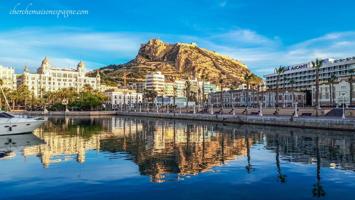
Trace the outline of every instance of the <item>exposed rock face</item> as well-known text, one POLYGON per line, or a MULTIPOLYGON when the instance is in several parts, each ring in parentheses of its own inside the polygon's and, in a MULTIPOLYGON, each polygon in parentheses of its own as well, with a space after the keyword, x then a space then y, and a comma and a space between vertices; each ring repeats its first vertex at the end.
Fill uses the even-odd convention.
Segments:
POLYGON ((232 84, 237 84, 245 82, 243 76, 247 73, 251 73, 246 65, 229 57, 221 55, 211 51, 201 48, 194 44, 179 43, 175 44, 169 44, 157 39, 150 39, 147 44, 142 45, 135 59, 125 64, 119 65, 111 65, 102 69, 102 72, 112 78, 119 80, 121 80, 125 73, 128 81, 144 81, 146 74, 153 71, 160 71, 165 75, 167 79, 172 81, 176 79, 196 78, 202 80, 202 79, 210 81, 219 85, 219 80, 223 78, 223 84, 227 85, 232 84))

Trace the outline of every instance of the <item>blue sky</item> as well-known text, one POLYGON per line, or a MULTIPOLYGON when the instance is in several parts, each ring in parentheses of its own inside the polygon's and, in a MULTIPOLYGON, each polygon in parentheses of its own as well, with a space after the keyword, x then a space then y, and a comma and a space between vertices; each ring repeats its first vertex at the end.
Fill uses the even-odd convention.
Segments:
POLYGON ((267 0, 191 0, 187 1, 163 0, 58 0, 0 0, 0 65, 15 67, 19 73, 25 64, 36 70, 44 56, 48 56, 53 65, 60 67, 64 66, 73 67, 81 60, 85 61, 92 70, 106 65, 123 63, 134 58, 141 44, 152 38, 159 38, 170 43, 181 42, 195 42, 200 46, 231 56, 247 64, 252 71, 260 75, 272 72, 275 66, 300 63, 319 57, 340 57, 355 56, 355 2, 350 0, 267 0), (27 8, 29 10, 88 10, 88 15, 72 15, 67 17, 52 15, 18 15, 10 14, 11 10, 23 10, 27 8))

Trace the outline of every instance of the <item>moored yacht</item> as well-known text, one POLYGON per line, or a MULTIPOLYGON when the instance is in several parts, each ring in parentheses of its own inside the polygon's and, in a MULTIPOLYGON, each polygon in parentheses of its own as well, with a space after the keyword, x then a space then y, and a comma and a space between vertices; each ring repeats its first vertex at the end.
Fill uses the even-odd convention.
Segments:
POLYGON ((9 135, 13 134, 30 133, 41 126, 46 120, 42 118, 28 118, 16 117, 8 113, 4 112, 0 112, 0 135, 9 135))

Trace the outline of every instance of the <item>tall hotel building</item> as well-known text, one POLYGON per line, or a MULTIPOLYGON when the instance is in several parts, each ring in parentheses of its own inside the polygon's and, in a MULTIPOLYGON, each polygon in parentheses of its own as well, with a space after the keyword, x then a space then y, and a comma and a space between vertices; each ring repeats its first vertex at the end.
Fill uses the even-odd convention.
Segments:
POLYGON ((3 84, 2 86, 11 90, 15 90, 17 87, 17 82, 15 72, 16 71, 12 68, 10 68, 4 67, 0 65, 0 79, 2 80, 3 84))
POLYGON ((85 85, 91 86, 95 90, 100 90, 101 79, 98 73, 96 77, 86 77, 86 70, 85 65, 82 61, 78 64, 76 69, 60 69, 52 67, 49 63, 48 59, 46 57, 42 62, 41 66, 38 69, 36 74, 30 73, 26 66, 23 76, 19 80, 20 84, 24 84, 28 86, 28 88, 35 97, 40 97, 46 92, 53 92, 61 89, 68 88, 75 88, 78 92, 83 89, 85 85))
POLYGON ((146 79, 145 88, 148 90, 152 90, 157 92, 158 96, 162 96, 164 95, 165 87, 165 77, 162 73, 158 71, 159 72, 154 72, 146 75, 146 79))
MULTIPOLYGON (((300 64, 297 65, 286 66, 286 71, 280 75, 279 86, 280 89, 290 89, 291 87, 296 90, 306 92, 307 104, 311 104, 312 94, 312 86, 314 86, 316 82, 316 70, 312 66, 311 62, 300 64), (293 80, 293 84, 290 83, 291 78, 293 80)), ((343 59, 329 59, 331 58, 324 59, 321 67, 319 71, 319 76, 320 84, 327 83, 329 78, 334 75, 338 78, 346 77, 350 76, 350 70, 355 68, 355 57, 350 57, 343 59)), ((277 84, 277 73, 272 73, 274 74, 265 75, 266 86, 270 89, 275 89, 277 84)))

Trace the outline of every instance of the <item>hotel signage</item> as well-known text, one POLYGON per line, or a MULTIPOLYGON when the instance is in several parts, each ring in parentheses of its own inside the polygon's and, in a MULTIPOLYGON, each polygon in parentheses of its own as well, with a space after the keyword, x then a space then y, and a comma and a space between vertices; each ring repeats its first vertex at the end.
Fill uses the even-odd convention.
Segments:
POLYGON ((285 71, 294 70, 303 69, 308 67, 308 64, 301 64, 301 65, 287 66, 285 67, 285 71))

